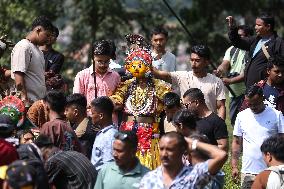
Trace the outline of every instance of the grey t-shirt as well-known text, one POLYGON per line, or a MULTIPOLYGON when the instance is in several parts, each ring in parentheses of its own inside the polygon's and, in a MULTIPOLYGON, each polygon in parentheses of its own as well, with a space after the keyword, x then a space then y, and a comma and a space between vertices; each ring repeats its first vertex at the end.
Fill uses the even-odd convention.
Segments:
MULTIPOLYGON (((43 98, 46 93, 45 78, 45 62, 43 54, 41 50, 27 39, 23 39, 17 43, 13 49, 11 55, 11 72, 13 73, 17 72, 21 72, 25 74, 24 79, 28 98, 32 101, 36 101, 43 98)), ((15 79, 14 74, 11 74, 12 79, 15 79)))

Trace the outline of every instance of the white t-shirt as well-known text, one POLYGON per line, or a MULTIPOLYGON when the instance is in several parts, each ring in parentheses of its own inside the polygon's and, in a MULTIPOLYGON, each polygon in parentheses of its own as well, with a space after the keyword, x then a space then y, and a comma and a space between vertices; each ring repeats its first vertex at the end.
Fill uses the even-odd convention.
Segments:
MULTIPOLYGON (((24 78, 26 90, 27 90, 27 95, 30 100, 35 101, 41 99, 45 96, 46 92, 45 77, 45 63, 44 56, 41 50, 27 39, 23 39, 17 43, 13 49, 11 55, 11 72, 13 73, 17 71, 25 74, 24 78)), ((10 76, 14 79, 14 73, 10 76)))
POLYGON ((233 134, 234 136, 238 136, 243 138, 243 149, 242 164, 242 168, 241 172, 246 173, 257 174, 264 170, 267 167, 265 163, 261 152, 260 147, 264 140, 270 136, 279 133, 284 133, 284 120, 283 116, 281 112, 275 109, 270 107, 266 107, 264 111, 258 114, 253 113, 250 108, 248 108, 238 113, 235 123, 233 134))
POLYGON ((199 78, 195 76, 194 76, 192 71, 177 71, 175 72, 170 72, 173 85, 178 86, 181 93, 181 97, 189 88, 197 88, 201 90, 203 92, 206 104, 210 110, 214 112, 215 113, 217 113, 217 103, 216 105, 217 100, 221 100, 226 99, 224 85, 221 79, 213 75, 208 73, 205 77, 199 78))
MULTIPOLYGON (((281 181, 279 176, 276 172, 272 171, 271 171, 269 175, 266 187, 266 189, 278 189, 281 187, 280 183, 281 185, 281 181)), ((279 166, 275 166, 279 168, 279 170, 284 171, 284 165, 277 165, 279 166)))
MULTIPOLYGON (((161 58, 162 59, 154 60, 152 63, 153 66, 158 69, 164 71, 171 72, 176 71, 176 59, 175 55, 167 51, 161 58)), ((155 57, 154 53, 152 53, 152 56, 155 57)))

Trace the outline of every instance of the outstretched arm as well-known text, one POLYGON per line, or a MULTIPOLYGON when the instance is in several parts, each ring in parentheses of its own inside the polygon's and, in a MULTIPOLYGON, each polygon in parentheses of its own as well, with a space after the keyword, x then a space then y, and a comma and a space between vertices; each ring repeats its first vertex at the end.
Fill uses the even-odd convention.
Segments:
POLYGON ((162 71, 157 69, 153 67, 151 68, 152 70, 152 72, 156 79, 157 78, 163 80, 167 82, 171 83, 171 77, 170 72, 162 71))
POLYGON ((228 35, 230 40, 233 44, 235 47, 248 51, 250 50, 250 47, 253 41, 254 37, 241 38, 238 33, 238 29, 234 18, 232 17, 234 16, 229 16, 225 19, 227 20, 229 30, 228 35))

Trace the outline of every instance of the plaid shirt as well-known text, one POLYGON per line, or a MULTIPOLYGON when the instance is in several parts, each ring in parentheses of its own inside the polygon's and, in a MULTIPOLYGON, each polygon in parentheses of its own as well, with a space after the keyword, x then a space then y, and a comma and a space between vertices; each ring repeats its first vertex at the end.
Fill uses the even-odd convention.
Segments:
MULTIPOLYGON (((204 188, 204 187, 211 179, 211 177, 208 171, 208 161, 201 163, 195 165, 194 167, 190 166, 184 166, 182 170, 180 172, 176 177, 168 188, 170 189, 179 189, 183 188, 190 189, 199 189, 204 188)), ((156 169, 146 174, 142 179, 140 183, 140 189, 162 189, 167 188, 164 184, 163 181, 163 173, 162 166, 161 166, 156 169)))

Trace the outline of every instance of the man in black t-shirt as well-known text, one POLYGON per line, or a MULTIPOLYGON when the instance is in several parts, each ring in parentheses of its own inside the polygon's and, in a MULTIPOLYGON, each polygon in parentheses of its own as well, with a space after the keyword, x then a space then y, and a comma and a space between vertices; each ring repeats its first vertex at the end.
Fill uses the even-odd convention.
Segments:
POLYGON ((198 118, 197 122, 196 123, 197 127, 196 128, 198 132, 207 136, 210 142, 210 144, 216 145, 221 149, 227 151, 228 145, 228 133, 226 124, 224 120, 222 119, 216 114, 209 110, 205 102, 204 96, 201 90, 196 88, 191 88, 185 92, 183 96, 183 100, 185 107, 193 112, 195 112, 198 118))
POLYGON ((45 72, 49 72, 51 71, 55 73, 55 74, 59 74, 61 69, 64 62, 64 55, 58 52, 52 48, 52 46, 56 41, 59 34, 59 32, 58 28, 54 26, 51 38, 50 39, 45 45, 41 46, 40 45, 40 50, 43 52, 45 61, 45 72))

